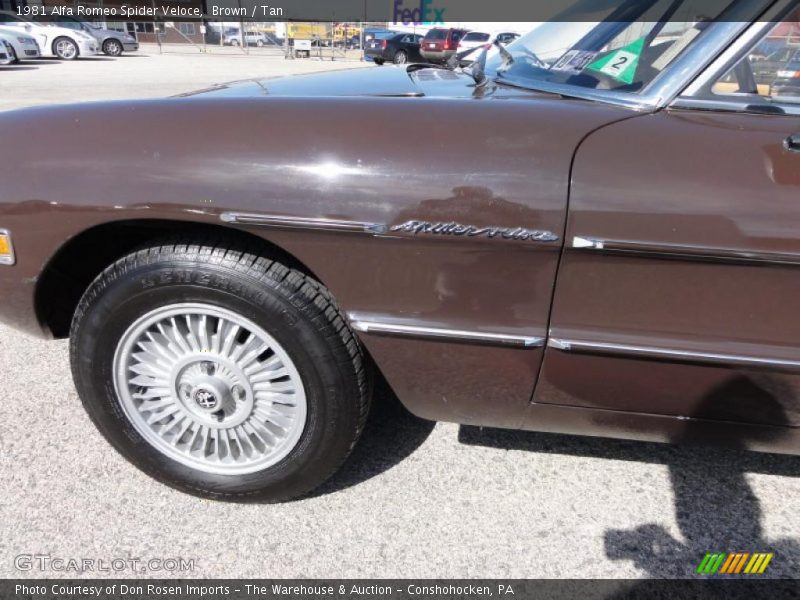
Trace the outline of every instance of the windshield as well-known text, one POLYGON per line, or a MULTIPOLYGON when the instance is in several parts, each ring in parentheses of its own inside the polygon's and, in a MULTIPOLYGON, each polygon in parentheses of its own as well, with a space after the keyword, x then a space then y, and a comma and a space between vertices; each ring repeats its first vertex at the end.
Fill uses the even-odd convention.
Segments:
POLYGON ((488 33, 470 32, 465 35, 462 41, 469 42, 485 42, 489 40, 490 36, 488 33))
POLYGON ((447 30, 441 29, 431 29, 425 36, 425 40, 442 40, 446 39, 447 35, 447 30))
POLYGON ((7 23, 20 22, 28 24, 34 24, 33 22, 23 17, 11 14, 5 13, 0 13, 0 23, 7 23))
POLYGON ((581 0, 574 3, 563 15, 576 21, 565 21, 564 17, 543 24, 508 46, 508 53, 496 53, 487 63, 487 72, 502 81, 533 88, 545 82, 595 90, 608 90, 638 93, 702 37, 704 32, 736 0, 581 0))

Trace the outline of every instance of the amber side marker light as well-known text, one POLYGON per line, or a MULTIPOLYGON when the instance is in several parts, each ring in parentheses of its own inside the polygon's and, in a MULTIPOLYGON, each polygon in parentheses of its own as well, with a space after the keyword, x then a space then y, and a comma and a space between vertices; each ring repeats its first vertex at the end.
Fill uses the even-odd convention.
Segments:
POLYGON ((4 229, 0 229, 0 265, 13 265, 15 262, 15 257, 12 243, 10 235, 8 231, 4 229))

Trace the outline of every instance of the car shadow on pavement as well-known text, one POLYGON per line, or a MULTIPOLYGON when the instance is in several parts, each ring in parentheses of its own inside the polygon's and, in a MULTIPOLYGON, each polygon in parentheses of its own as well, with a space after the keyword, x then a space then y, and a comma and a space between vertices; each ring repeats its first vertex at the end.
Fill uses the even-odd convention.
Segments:
MULTIPOLYGON (((696 571, 706 553, 775 553, 766 573, 759 577, 782 578, 797 578, 800 567, 800 542, 794 538, 766 539, 762 525, 763 512, 759 500, 747 479, 748 474, 753 473, 792 477, 800 477, 800 456, 750 452, 744 449, 748 440, 740 439, 738 447, 722 448, 696 445, 699 435, 689 420, 683 433, 673 438, 673 444, 666 444, 552 434, 494 430, 461 426, 459 434, 460 443, 542 453, 650 463, 667 466, 672 487, 675 519, 680 535, 678 540, 660 524, 650 523, 627 530, 607 530, 604 535, 605 551, 610 560, 629 560, 649 578, 698 578, 696 571)), ((700 411, 722 402, 732 402, 728 390, 722 389, 706 398, 700 411)), ((768 394, 761 398, 764 414, 783 415, 783 410, 768 394)), ((787 505, 783 519, 797 518, 795 512, 787 505)), ((637 490, 630 487, 630 503, 636 502, 637 490)), ((725 578, 754 576, 741 574, 711 576, 725 578)))
POLYGON ((378 376, 375 382, 375 388, 370 415, 361 437, 352 453, 338 472, 327 482, 303 498, 318 497, 343 490, 384 473, 411 455, 423 444, 435 427, 435 423, 413 416, 400 402, 383 379, 378 376))

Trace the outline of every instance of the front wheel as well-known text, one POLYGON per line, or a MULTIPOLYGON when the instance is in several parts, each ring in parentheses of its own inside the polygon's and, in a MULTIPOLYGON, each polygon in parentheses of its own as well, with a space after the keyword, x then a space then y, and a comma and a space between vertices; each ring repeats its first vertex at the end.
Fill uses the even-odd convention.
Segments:
POLYGON ((79 51, 76 43, 71 39, 67 37, 58 37, 53 43, 53 52, 59 59, 66 60, 72 60, 78 57, 79 51))
POLYGON ((149 248, 124 257, 99 276, 85 293, 73 321, 70 346, 73 375, 84 406, 100 431, 129 461, 158 480, 190 493, 215 499, 281 501, 303 495, 327 479, 346 458, 361 432, 369 407, 367 378, 361 349, 328 291, 309 276, 246 251, 187 242, 149 248))
POLYGON ((123 48, 122 43, 115 39, 109 39, 104 42, 102 47, 103 51, 106 55, 113 56, 119 56, 123 53, 123 48))

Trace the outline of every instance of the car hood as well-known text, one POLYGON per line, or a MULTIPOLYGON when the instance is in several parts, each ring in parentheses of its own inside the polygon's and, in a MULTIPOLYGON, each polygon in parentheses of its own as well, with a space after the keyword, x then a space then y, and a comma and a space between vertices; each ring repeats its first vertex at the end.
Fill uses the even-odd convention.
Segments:
POLYGON ((66 36, 79 41, 85 41, 86 39, 74 30, 68 28, 52 25, 37 25, 30 30, 29 35, 38 34, 44 34, 49 38, 57 36, 66 36))
POLYGON ((35 39, 33 34, 36 30, 29 32, 21 28, 17 28, 12 26, 4 26, 0 25, 0 34, 8 38, 12 38, 23 37, 35 39))
MULTIPOLYGON (((486 95, 486 88, 476 89, 474 80, 468 74, 431 66, 412 65, 408 67, 366 67, 270 79, 238 81, 180 95, 184 97, 201 96, 249 97, 262 95, 303 97, 316 96, 408 97, 437 96, 469 98, 486 95)), ((529 92, 507 89, 505 95, 529 94, 529 92)))
POLYGON ((109 37, 121 40, 125 40, 129 35, 129 34, 115 30, 104 28, 92 28, 89 33, 89 34, 98 39, 102 38, 104 39, 109 37))

